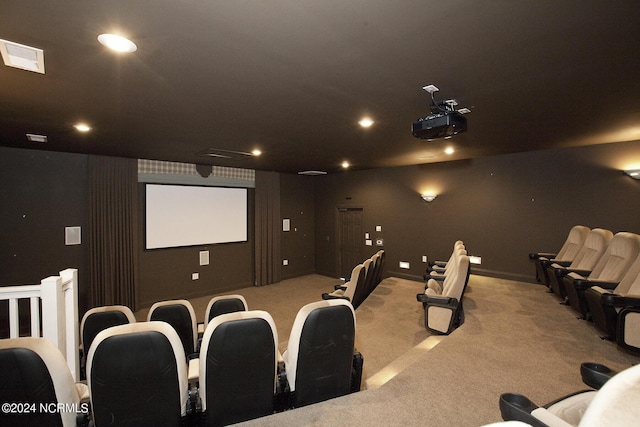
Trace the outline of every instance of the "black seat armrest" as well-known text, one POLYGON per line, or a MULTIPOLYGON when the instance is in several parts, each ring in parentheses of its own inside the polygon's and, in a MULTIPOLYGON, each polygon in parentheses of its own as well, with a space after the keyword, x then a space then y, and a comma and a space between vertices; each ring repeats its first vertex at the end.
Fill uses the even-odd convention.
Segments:
POLYGON ((555 253, 543 252, 540 252, 536 253, 531 253, 530 252, 529 257, 531 260, 535 260, 540 258, 543 257, 551 259, 552 258, 554 258, 558 255, 555 253))
POLYGON ((328 293, 323 293, 322 295, 322 299, 324 300, 337 299, 341 299, 349 301, 351 300, 348 297, 332 295, 328 293))
POLYGON ((416 297, 418 302, 426 303, 431 305, 435 305, 451 307, 451 306, 455 307, 457 305, 458 301, 454 298, 442 296, 435 296, 424 294, 417 294, 416 297))
POLYGON ((586 277, 590 274, 592 270, 578 269, 566 268, 567 274, 572 273, 576 273, 576 274, 581 276, 586 277))
POLYGON ((589 287, 596 286, 609 290, 614 290, 619 284, 619 282, 614 282, 595 280, 588 280, 589 284, 589 287))
POLYGON ((531 412, 539 407, 525 396, 513 393, 505 393, 500 396, 499 402, 499 406, 502 418, 506 421, 520 421, 535 427, 547 427, 547 426, 534 417, 531 412))
POLYGON ((618 373, 603 364, 590 362, 586 362, 581 364, 580 370, 582 379, 585 384, 595 389, 599 389, 612 377, 618 373))
POLYGON ((609 306, 616 307, 640 307, 640 295, 628 295, 624 296, 616 294, 610 293, 612 294, 602 294, 602 300, 604 304, 609 306))
POLYGON ((552 259, 551 258, 550 263, 554 263, 566 268, 567 267, 568 267, 571 265, 572 261, 562 260, 552 259))
POLYGON ((580 279, 571 276, 567 276, 568 279, 573 282, 574 287, 578 290, 585 290, 591 287, 595 286, 599 286, 606 289, 615 289, 619 283, 608 282, 604 281, 592 280, 580 278, 580 279))

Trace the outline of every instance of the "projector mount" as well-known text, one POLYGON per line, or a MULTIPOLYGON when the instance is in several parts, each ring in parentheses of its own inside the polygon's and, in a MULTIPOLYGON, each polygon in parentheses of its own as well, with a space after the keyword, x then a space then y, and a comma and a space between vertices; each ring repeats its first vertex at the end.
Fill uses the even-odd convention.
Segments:
POLYGON ((435 85, 429 85, 422 88, 430 93, 432 102, 430 107, 431 111, 431 115, 419 119, 412 124, 412 135, 417 138, 421 139, 425 139, 429 141, 442 138, 450 138, 460 133, 466 132, 467 128, 467 119, 462 115, 472 111, 467 108, 463 108, 456 110, 458 103, 455 99, 451 99, 439 102, 435 100, 434 93, 440 90, 435 85))
POLYGON ((434 85, 426 85, 422 89, 430 93, 432 103, 430 107, 432 114, 443 113, 447 114, 451 112, 456 111, 461 114, 466 114, 472 111, 467 108, 461 108, 457 110, 455 108, 458 104, 457 99, 450 99, 443 101, 439 101, 439 102, 435 100, 434 93, 440 90, 434 85))

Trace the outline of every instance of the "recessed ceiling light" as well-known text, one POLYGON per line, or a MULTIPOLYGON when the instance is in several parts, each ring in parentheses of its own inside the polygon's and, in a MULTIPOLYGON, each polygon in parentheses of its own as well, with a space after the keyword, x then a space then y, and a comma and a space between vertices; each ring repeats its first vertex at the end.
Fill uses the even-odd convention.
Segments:
POLYGON ((367 117, 363 118, 357 123, 362 127, 367 128, 371 126, 375 123, 371 118, 367 117))
POLYGON ((128 53, 135 52, 137 48, 136 44, 130 40, 124 37, 114 34, 102 34, 98 36, 98 41, 103 45, 117 52, 128 53))
POLYGON ((453 147, 446 147, 444 151, 445 151, 445 154, 450 155, 454 153, 455 151, 453 147))
POLYGON ((346 169, 350 167, 350 163, 347 161, 343 161, 341 165, 342 167, 342 168, 346 169))
POLYGON ((84 123, 79 123, 73 126, 80 132, 89 132, 92 128, 88 125, 84 123))
POLYGON ((261 150, 257 149, 253 149, 255 150, 252 150, 251 154, 254 156, 260 156, 262 154, 261 150))

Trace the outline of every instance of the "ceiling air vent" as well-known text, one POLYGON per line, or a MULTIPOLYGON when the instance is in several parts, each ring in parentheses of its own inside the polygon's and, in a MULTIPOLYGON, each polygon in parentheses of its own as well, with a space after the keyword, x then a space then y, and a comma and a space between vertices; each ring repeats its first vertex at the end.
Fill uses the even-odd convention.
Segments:
POLYGON ((5 65, 7 66, 44 74, 45 73, 44 62, 44 55, 43 50, 9 41, 0 39, 0 51, 5 65))
POLYGON ((321 175, 326 175, 327 173, 326 171, 310 170, 306 171, 301 171, 297 173, 300 175, 316 176, 321 175))
POLYGON ((250 153, 229 150, 210 148, 206 149, 196 153, 197 156, 229 160, 238 161, 245 160, 254 156, 250 153))

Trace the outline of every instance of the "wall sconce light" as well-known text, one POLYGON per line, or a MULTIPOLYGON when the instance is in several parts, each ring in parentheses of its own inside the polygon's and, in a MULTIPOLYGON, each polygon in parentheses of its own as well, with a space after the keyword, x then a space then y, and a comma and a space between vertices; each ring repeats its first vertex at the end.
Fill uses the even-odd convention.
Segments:
POLYGON ((626 170, 623 172, 632 178, 638 180, 640 180, 640 169, 634 169, 630 170, 626 170))
POLYGON ((421 197, 424 201, 428 202, 432 202, 437 196, 438 195, 432 194, 422 194, 421 197))

